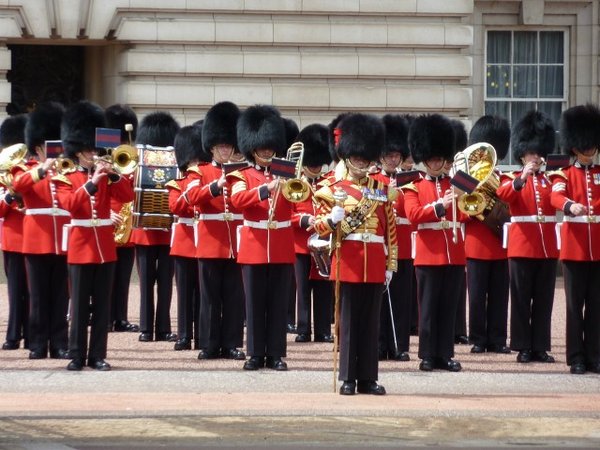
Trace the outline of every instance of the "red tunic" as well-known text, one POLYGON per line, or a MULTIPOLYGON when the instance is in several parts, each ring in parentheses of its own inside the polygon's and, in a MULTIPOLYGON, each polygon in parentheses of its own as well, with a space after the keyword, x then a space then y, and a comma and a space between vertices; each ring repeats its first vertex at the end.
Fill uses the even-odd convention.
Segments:
POLYGON ((487 260, 499 260, 507 258, 507 254, 506 249, 502 247, 502 242, 494 232, 486 225, 481 221, 475 218, 470 218, 465 224, 465 253, 467 258, 487 260))
POLYGON ((14 177, 13 186, 16 192, 21 194, 26 210, 23 222, 23 254, 52 254, 63 255, 67 254, 62 249, 62 227, 70 222, 70 213, 60 207, 56 193, 56 187, 50 180, 56 173, 50 169, 41 180, 39 176, 40 163, 35 160, 29 160, 25 166, 16 166, 12 172, 14 177))
POLYGON ((171 212, 177 216, 177 220, 173 224, 170 255, 190 258, 194 258, 196 254, 196 245, 194 233, 196 212, 195 207, 190 205, 187 198, 183 195, 189 183, 200 178, 197 166, 189 168, 184 174, 184 178, 168 182, 166 186, 169 192, 169 207, 171 212))
POLYGON ((91 196, 85 186, 91 185, 91 176, 85 171, 80 169, 71 173, 56 176, 52 179, 56 186, 59 202, 66 210, 70 211, 72 217, 69 236, 67 260, 68 264, 96 264, 116 261, 116 245, 114 241, 114 227, 110 218, 111 197, 123 202, 133 201, 134 193, 130 182, 124 177, 113 183, 106 177, 102 178, 97 186, 97 191, 91 196))
POLYGON ((522 172, 517 172, 512 175, 504 174, 501 178, 501 184, 496 193, 499 198, 508 204, 511 217, 511 222, 508 233, 508 257, 539 258, 558 258, 558 251, 556 243, 555 224, 556 213, 555 208, 551 205, 550 196, 553 187, 545 174, 538 173, 528 178, 521 190, 515 189, 515 182, 520 176, 522 172))
POLYGON ((463 236, 461 231, 460 222, 466 220, 466 216, 457 209, 457 242, 453 243, 453 231, 451 226, 453 221, 452 208, 444 211, 441 205, 441 201, 447 189, 451 188, 449 177, 443 176, 436 178, 427 176, 403 187, 405 195, 405 211, 408 218, 417 228, 415 243, 415 256, 414 265, 466 265, 463 236))
POLYGON ((595 165, 586 167, 576 164, 554 173, 550 177, 553 183, 553 188, 551 196, 551 202, 553 207, 562 211, 572 203, 579 203, 587 207, 589 213, 583 216, 574 217, 565 212, 564 222, 561 226, 560 239, 561 237, 560 259, 576 261, 600 261, 600 166, 595 165))
POLYGON ((23 208, 18 204, 17 200, 13 200, 9 205, 6 201, 6 196, 9 192, 4 186, 0 184, 0 216, 3 220, 2 227, 2 241, 1 246, 3 251, 22 253, 23 239, 23 223, 24 217, 23 208))
POLYGON ((293 230, 291 226, 292 206, 281 194, 275 199, 270 197, 267 192, 267 185, 272 179, 271 173, 266 173, 255 166, 229 174, 227 178, 231 183, 231 201, 233 206, 242 211, 244 221, 240 231, 239 244, 238 262, 242 264, 261 264, 280 263, 291 264, 295 263, 294 239, 293 230), (273 214, 269 218, 270 205, 274 202, 273 214))
POLYGON ((216 182, 222 175, 222 169, 216 162, 203 164, 198 167, 198 180, 192 185, 187 185, 186 196, 190 204, 195 206, 199 212, 198 231, 198 245, 196 251, 196 258, 211 258, 228 259, 237 257, 237 228, 242 225, 242 216, 238 209, 232 206, 230 197, 231 187, 228 182, 224 186, 222 192, 217 189, 216 182))

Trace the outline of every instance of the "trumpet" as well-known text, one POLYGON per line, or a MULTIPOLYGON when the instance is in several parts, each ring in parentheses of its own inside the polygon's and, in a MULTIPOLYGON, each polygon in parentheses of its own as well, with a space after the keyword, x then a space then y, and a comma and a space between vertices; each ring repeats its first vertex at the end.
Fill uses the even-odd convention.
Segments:
POLYGON ((62 175, 64 174, 73 172, 76 168, 76 163, 71 159, 63 156, 59 156, 54 162, 53 166, 57 173, 62 175))

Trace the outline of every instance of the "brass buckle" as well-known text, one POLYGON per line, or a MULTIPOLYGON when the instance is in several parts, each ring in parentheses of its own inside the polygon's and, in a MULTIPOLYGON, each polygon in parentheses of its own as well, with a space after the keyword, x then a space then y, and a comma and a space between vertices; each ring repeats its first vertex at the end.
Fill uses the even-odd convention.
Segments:
POLYGON ((97 227, 99 224, 99 219, 95 218, 97 219, 91 219, 91 226, 93 227, 97 227))
POLYGON ((596 216, 595 216, 590 215, 586 216, 586 221, 589 223, 596 223, 597 221, 597 220, 596 216))
POLYGON ((441 224, 441 229, 446 230, 450 228, 450 222, 446 220, 444 220, 440 222, 441 224))
POLYGON ((268 221, 267 224, 268 229, 274 230, 277 229, 277 222, 273 221, 268 221))
POLYGON ((545 220, 545 216, 537 216, 536 218, 536 222, 539 223, 545 223, 546 219, 545 220))
POLYGON ((371 234, 369 233, 362 233, 362 241, 365 243, 369 243, 371 240, 371 234))
POLYGON ((226 221, 232 221, 233 219, 233 214, 228 212, 224 213, 223 214, 223 220, 226 221))

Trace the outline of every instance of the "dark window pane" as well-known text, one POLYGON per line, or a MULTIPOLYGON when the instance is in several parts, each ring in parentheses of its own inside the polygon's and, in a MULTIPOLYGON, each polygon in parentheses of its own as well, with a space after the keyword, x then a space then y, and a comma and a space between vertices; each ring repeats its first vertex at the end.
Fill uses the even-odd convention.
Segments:
POLYGON ((509 102, 502 102, 486 101, 485 104, 485 115, 495 115, 507 118, 509 118, 509 102))
POLYGON ((518 122, 525 114, 531 110, 535 110, 536 106, 536 102, 512 102, 511 105, 511 123, 514 124, 518 122))
POLYGON ((487 96, 492 98, 505 97, 510 97, 510 66, 488 66, 487 69, 486 76, 487 96))
POLYGON ((540 98, 563 98, 563 66, 540 66, 540 98))
POLYGON ((540 63, 545 64, 564 64, 564 34, 561 32, 540 32, 540 63))
POLYGON ((513 83, 513 97, 518 98, 537 97, 537 66, 514 66, 513 83))
POLYGON ((488 31, 487 54, 487 62, 493 64, 506 64, 510 63, 511 39, 511 33, 507 31, 488 31))
POLYGON ((537 64, 537 32, 514 32, 514 63, 519 64, 537 64))
POLYGON ((555 128, 558 128, 561 114, 562 110, 562 102, 538 102, 538 110, 543 112, 547 114, 552 120, 555 128))

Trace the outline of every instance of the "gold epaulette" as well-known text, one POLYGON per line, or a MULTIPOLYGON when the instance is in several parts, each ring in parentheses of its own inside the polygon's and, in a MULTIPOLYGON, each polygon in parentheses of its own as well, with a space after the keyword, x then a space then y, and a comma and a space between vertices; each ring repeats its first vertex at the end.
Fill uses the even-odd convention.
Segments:
POLYGON ((314 199, 319 202, 322 201, 328 204, 332 204, 335 203, 335 198, 334 200, 333 192, 330 185, 328 186, 324 186, 317 190, 314 195, 314 199))
POLYGON ((189 167, 188 166, 187 172, 192 172, 197 174, 201 176, 203 175, 201 171, 200 170, 200 166, 202 165, 206 165, 209 163, 203 163, 196 165, 189 167))
POLYGON ((562 169, 558 169, 558 170, 547 172, 546 171, 546 175, 548 178, 557 177, 564 178, 562 179, 568 180, 568 176, 567 175, 562 169))
POLYGON ((179 191, 181 191, 181 188, 178 183, 177 180, 171 180, 165 184, 165 187, 170 187, 179 191))
POLYGON ((63 174, 59 174, 54 176, 50 179, 53 181, 61 182, 71 186, 72 184, 70 180, 64 175, 63 174))
POLYGON ((242 172, 244 170, 246 170, 246 168, 243 169, 239 170, 236 170, 226 175, 226 179, 229 179, 227 178, 231 177, 235 179, 240 180, 245 182, 247 180, 242 172))
POLYGON ((404 185, 400 188, 402 189, 405 190, 403 189, 411 190, 418 193, 418 189, 414 182, 410 182, 410 183, 404 185))

